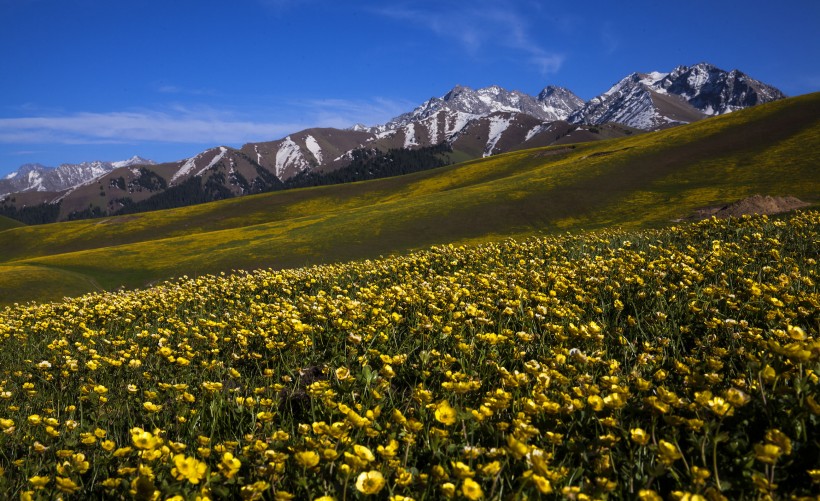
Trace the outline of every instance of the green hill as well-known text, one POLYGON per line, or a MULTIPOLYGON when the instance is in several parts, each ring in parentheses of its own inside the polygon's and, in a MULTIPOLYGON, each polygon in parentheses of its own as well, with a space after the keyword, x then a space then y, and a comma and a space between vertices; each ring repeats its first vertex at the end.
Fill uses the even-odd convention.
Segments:
POLYGON ((20 227, 21 226, 25 226, 24 223, 18 221, 4 216, 0 216, 0 232, 12 228, 20 227))
POLYGON ((182 274, 194 275, 247 268, 270 267, 277 268, 372 257, 440 244, 492 240, 511 235, 528 235, 607 227, 658 227, 707 205, 729 202, 754 194, 793 195, 813 202, 820 191, 820 92, 764 105, 664 131, 608 141, 521 151, 403 176, 372 181, 264 194, 171 210, 100 219, 9 229, 2 233, 6 245, 0 249, 0 289, 8 291, 2 301, 59 298, 48 286, 20 288, 8 282, 4 267, 37 267, 75 274, 85 280, 76 280, 68 293, 76 294, 93 290, 92 283, 104 288, 137 287, 182 274))

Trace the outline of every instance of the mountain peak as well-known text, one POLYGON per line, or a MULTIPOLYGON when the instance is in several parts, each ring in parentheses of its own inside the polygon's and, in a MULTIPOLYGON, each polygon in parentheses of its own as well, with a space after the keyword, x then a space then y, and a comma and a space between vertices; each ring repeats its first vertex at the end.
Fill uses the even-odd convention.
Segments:
POLYGON ((457 84, 440 99, 445 101, 449 101, 461 95, 466 93, 470 93, 474 92, 472 88, 464 86, 457 84))
POLYGON ((126 160, 121 161, 111 162, 115 167, 121 167, 135 165, 152 165, 156 163, 152 160, 146 159, 137 155, 135 155, 130 158, 126 160))
POLYGON ((721 114, 786 97, 779 90, 749 77, 738 70, 727 72, 709 63, 703 62, 690 66, 678 66, 669 73, 654 72, 646 73, 633 73, 622 79, 603 94, 594 98, 570 117, 570 122, 598 124, 609 122, 616 122, 644 129, 655 129, 678 123, 687 123, 707 116, 721 114))
POLYGON ((497 95, 508 91, 497 85, 491 85, 491 86, 480 88, 477 92, 481 94, 488 94, 497 95))

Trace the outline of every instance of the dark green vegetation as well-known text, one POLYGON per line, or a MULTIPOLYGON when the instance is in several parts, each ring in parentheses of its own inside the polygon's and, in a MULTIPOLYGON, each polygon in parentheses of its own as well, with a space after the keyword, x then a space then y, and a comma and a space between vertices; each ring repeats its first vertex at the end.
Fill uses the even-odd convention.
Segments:
POLYGON ((451 163, 448 155, 453 150, 445 143, 436 146, 413 149, 390 149, 385 153, 375 150, 354 150, 352 162, 348 166, 329 172, 305 172, 287 180, 284 184, 284 188, 296 188, 320 186, 384 178, 432 169, 444 166, 451 163))
MULTIPOLYGON (((755 194, 792 195, 814 203, 820 188, 820 93, 780 101, 665 131, 600 142, 520 151, 398 177, 257 195, 171 210, 5 230, 0 237, 7 244, 0 247, 0 264, 19 267, 38 266, 79 274, 107 289, 141 286, 173 276, 265 267, 279 268, 374 257, 442 243, 496 240, 511 235, 530 235, 615 226, 638 228, 663 226, 697 208, 736 200, 755 194)), ((7 288, 0 273, 4 302, 58 298, 46 288, 22 290, 7 288)), ((73 294, 91 290, 87 281, 77 281, 73 294)))
MULTIPOLYGON (((0 217, 17 221, 23 224, 44 224, 56 221, 58 217, 60 207, 59 204, 42 204, 17 208, 13 204, 8 204, 4 201, 0 203, 0 217)), ((10 223, 0 224, 0 230, 10 227, 10 223)))
MULTIPOLYGON (((221 173, 210 177, 205 182, 199 177, 191 177, 179 184, 163 190, 147 199, 135 203, 129 198, 122 198, 117 200, 123 207, 115 212, 118 215, 131 214, 159 210, 175 208, 211 202, 233 197, 230 191, 224 184, 224 177, 221 173)), ((94 217, 104 216, 108 214, 102 214, 94 217)))

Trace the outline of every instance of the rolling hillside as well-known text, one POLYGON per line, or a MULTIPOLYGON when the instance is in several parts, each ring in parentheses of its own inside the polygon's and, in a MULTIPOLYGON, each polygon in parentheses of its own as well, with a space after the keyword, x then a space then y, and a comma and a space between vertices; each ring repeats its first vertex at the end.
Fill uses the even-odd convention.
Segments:
POLYGON ((600 142, 525 150, 414 174, 366 182, 263 194, 172 210, 100 219, 0 230, 0 302, 55 299, 100 288, 137 287, 183 274, 193 275, 258 267, 279 268, 378 256, 444 243, 458 243, 613 226, 634 227, 660 227, 701 207, 732 201, 757 193, 796 196, 815 203, 820 190, 820 93, 779 101, 663 131, 600 142), (50 285, 53 276, 60 288, 50 285))
POLYGON ((12 228, 20 227, 21 226, 25 226, 24 224, 18 221, 4 216, 0 216, 0 231, 12 228))

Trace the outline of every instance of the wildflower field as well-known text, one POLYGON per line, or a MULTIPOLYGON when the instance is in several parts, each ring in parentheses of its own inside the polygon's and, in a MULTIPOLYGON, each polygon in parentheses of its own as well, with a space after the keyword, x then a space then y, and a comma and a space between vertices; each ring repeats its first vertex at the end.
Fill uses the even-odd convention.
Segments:
POLYGON ((639 232, 607 231, 464 247, 442 246, 404 256, 308 268, 185 278, 145 290, 90 295, 49 304, 16 305, 0 311, 0 497, 27 499, 135 498, 140 499, 509 499, 542 498, 737 499, 809 497, 820 493, 820 275, 820 212, 805 211, 782 218, 744 217, 639 232))
POLYGON ((436 245, 477 243, 619 227, 631 229, 660 228, 701 208, 719 206, 758 194, 794 196, 810 203, 820 203, 820 96, 820 92, 777 101, 650 134, 635 134, 619 139, 515 151, 431 170, 364 182, 264 193, 174 209, 54 224, 13 227, 14 221, 0 222, 0 268, 0 306, 31 301, 48 301, 95 292, 140 288, 182 275, 199 276, 239 269, 281 269, 376 258, 382 255, 404 254, 436 245))

